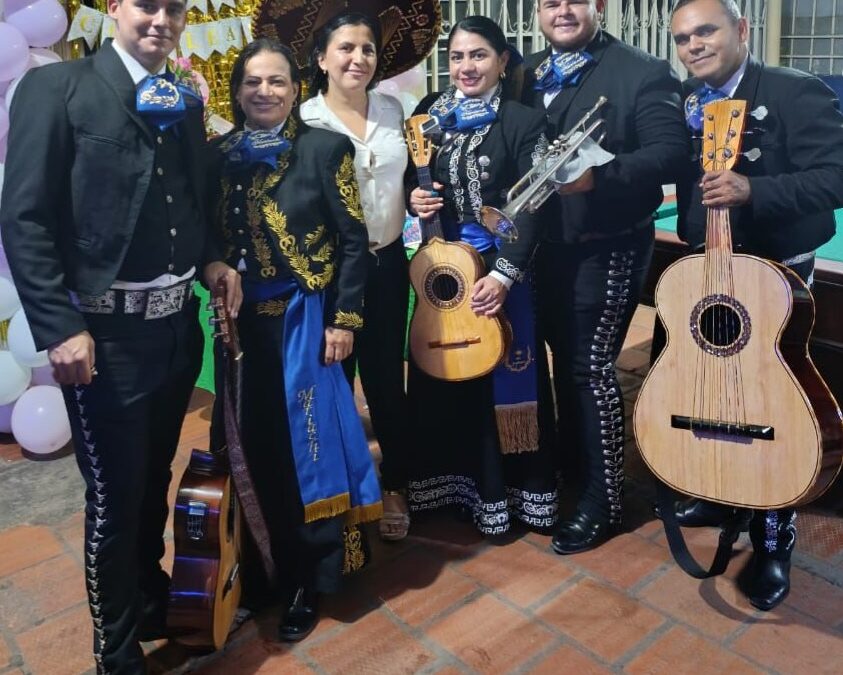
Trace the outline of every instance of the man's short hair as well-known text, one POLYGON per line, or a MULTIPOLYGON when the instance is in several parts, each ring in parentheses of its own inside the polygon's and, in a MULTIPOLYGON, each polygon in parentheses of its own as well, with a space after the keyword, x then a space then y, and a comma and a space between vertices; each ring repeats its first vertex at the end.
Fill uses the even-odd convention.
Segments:
MULTIPOLYGON (((742 13, 736 1, 734 0, 717 0, 721 5, 733 24, 737 24, 742 17, 742 13)), ((683 7, 699 0, 677 0, 671 12, 671 20, 676 12, 683 7)))

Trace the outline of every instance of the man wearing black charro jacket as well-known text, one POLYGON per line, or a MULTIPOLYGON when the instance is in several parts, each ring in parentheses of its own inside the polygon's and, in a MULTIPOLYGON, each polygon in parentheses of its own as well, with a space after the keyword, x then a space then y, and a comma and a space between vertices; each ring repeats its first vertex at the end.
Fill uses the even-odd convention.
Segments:
MULTIPOLYGON (((745 100, 750 132, 743 141, 743 152, 761 151, 755 162, 741 156, 732 171, 702 172, 698 160, 677 186, 679 215, 678 234, 693 249, 704 245, 707 207, 729 207, 733 244, 741 252, 762 256, 787 265, 810 285, 813 277, 815 250, 835 235, 834 209, 843 205, 843 117, 837 109, 834 93, 815 77, 793 70, 762 65, 749 55, 747 43, 749 27, 733 0, 679 0, 673 11, 671 29, 679 57, 692 75, 683 85, 686 115, 691 134, 699 135, 700 110, 706 102, 726 98, 745 100)), ((789 591, 790 560, 796 537, 794 509, 756 511, 749 524, 754 554, 748 593, 751 604, 766 611, 780 604, 789 591)), ((677 521, 686 526, 718 525, 734 514, 732 509, 694 499, 677 504, 677 521)))
POLYGON ((603 95, 609 100, 597 113, 605 119, 603 147, 616 157, 606 165, 592 169, 560 198, 562 217, 547 223, 547 233, 537 255, 537 284, 542 331, 552 350, 560 443, 568 444, 563 457, 563 479, 582 488, 575 516, 560 525, 551 544, 558 554, 570 554, 591 549, 608 539, 622 520, 624 422, 623 401, 614 366, 643 285, 654 243, 653 214, 663 199, 661 185, 674 182, 690 151, 680 109, 680 82, 667 63, 622 43, 599 28, 603 0, 540 0, 537 7, 542 31, 552 46, 527 58, 526 102, 547 113, 550 140, 571 128, 603 95))
POLYGON ((85 563, 88 597, 94 625, 94 655, 99 673, 146 673, 140 641, 163 636, 169 579, 160 566, 170 470, 184 415, 201 362, 202 336, 191 286, 198 272, 209 285, 226 284, 228 309, 236 315, 240 293, 238 274, 219 260, 202 210, 204 171, 201 159, 205 141, 201 98, 166 70, 167 55, 176 47, 186 19, 184 0, 108 0, 109 14, 117 21, 117 38, 90 58, 38 68, 24 78, 14 99, 0 223, 11 270, 38 349, 47 349, 56 380, 62 385, 78 464, 86 484, 85 563))

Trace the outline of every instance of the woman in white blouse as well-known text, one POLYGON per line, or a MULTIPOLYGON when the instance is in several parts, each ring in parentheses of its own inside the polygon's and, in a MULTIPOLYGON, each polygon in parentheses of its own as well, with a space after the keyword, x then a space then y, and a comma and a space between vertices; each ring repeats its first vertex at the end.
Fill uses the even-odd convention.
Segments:
POLYGON ((351 12, 337 15, 316 33, 310 63, 311 71, 310 90, 312 97, 301 106, 301 119, 308 125, 346 134, 355 146, 355 167, 369 238, 369 270, 364 299, 364 328, 356 334, 353 354, 342 363, 351 384, 358 368, 376 437, 382 452, 381 474, 383 489, 384 517, 379 526, 382 539, 397 540, 405 537, 409 527, 409 513, 406 497, 407 412, 404 373, 404 349, 408 304, 409 279, 402 235, 405 212, 403 176, 407 162, 407 152, 403 137, 403 110, 397 99, 371 90, 378 72, 381 35, 379 22, 365 15, 351 12))

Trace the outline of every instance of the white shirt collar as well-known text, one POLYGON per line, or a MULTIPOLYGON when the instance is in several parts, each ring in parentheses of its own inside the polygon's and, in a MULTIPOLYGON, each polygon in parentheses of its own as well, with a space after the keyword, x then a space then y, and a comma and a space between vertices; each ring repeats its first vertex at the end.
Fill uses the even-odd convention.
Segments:
MULTIPOLYGON (((749 57, 749 53, 747 53, 746 57, 736 72, 720 87, 714 89, 717 89, 728 96, 729 98, 733 97, 745 73, 749 57)), ((707 86, 712 86, 706 83, 707 86)))
POLYGON ((166 72, 166 59, 163 66, 155 73, 151 73, 142 65, 119 44, 117 40, 113 40, 111 45, 127 69, 136 87, 143 80, 151 74, 159 75, 166 72))
MULTIPOLYGON (((488 104, 492 99, 496 90, 497 84, 479 96, 471 97, 474 98, 481 98, 484 102, 488 104)), ((460 90, 456 88, 455 93, 455 98, 460 99, 467 98, 465 94, 460 90)))
MULTIPOLYGON (((286 123, 287 119, 286 118, 283 122, 269 130, 268 131, 272 132, 275 136, 279 136, 284 127, 286 123)), ((244 129, 247 131, 258 131, 261 129, 257 129, 250 127, 249 123, 244 123, 244 129)))

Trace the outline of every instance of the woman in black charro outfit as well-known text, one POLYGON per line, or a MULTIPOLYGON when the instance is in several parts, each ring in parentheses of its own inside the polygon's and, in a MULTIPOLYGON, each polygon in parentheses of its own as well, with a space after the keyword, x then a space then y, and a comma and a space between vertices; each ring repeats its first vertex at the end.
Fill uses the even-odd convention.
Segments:
POLYGON ((418 444, 414 454, 407 494, 412 511, 423 511, 453 504, 469 509, 480 532, 491 535, 506 533, 515 518, 537 530, 553 526, 558 508, 555 471, 548 432, 554 424, 538 423, 540 415, 552 414, 547 365, 542 341, 535 334, 530 265, 542 215, 524 213, 515 220, 520 235, 515 243, 501 242, 480 225, 480 205, 502 207, 506 193, 547 148, 544 116, 518 103, 520 84, 520 55, 508 45, 500 28, 486 17, 473 16, 456 23, 448 38, 448 54, 453 85, 443 92, 431 94, 420 103, 414 114, 429 113, 438 119, 444 134, 442 148, 431 164, 435 193, 418 188, 414 170, 408 172, 410 210, 424 220, 439 212, 446 238, 470 243, 482 255, 489 273, 478 281, 472 292, 472 310, 488 317, 504 309, 514 328, 513 343, 503 362, 492 374, 464 382, 445 382, 426 375, 412 361, 409 369, 408 392, 413 434, 418 444))
POLYGON ((307 127, 292 113, 299 93, 300 76, 289 49, 274 40, 260 39, 244 48, 232 69, 231 91, 237 129, 215 143, 216 159, 212 181, 217 193, 217 222, 226 260, 241 273, 245 299, 237 322, 243 350, 242 438, 245 455, 268 527, 283 605, 279 636, 284 641, 303 640, 317 623, 317 594, 337 591, 347 553, 343 527, 380 517, 380 491, 368 448, 340 362, 350 353, 356 331, 362 326, 361 307, 366 272, 367 238, 353 165, 354 147, 343 135, 307 127))

